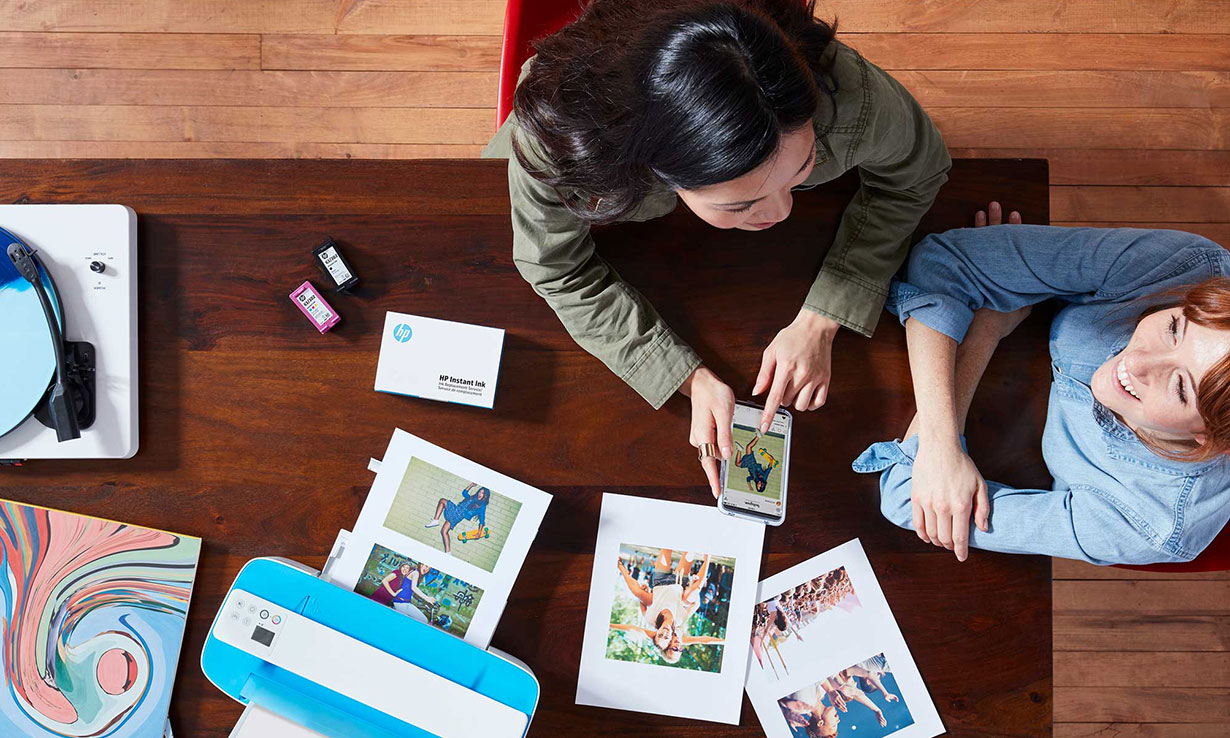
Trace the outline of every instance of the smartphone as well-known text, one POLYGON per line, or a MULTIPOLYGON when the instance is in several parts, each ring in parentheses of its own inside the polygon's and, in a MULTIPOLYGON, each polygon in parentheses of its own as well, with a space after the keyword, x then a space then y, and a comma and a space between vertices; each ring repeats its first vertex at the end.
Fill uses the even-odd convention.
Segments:
POLYGON ((778 526, 785 520, 792 416, 786 409, 778 409, 766 433, 760 433, 759 428, 764 408, 748 403, 738 402, 735 407, 732 434, 734 445, 731 459, 721 464, 721 495, 718 502, 719 509, 728 514, 753 520, 769 525, 778 526))

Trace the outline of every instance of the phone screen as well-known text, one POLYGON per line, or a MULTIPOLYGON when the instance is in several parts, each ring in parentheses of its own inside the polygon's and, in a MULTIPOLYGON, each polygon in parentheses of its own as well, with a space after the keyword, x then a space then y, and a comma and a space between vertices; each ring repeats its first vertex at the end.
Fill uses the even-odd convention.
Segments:
POLYGON ((769 518, 781 518, 783 509, 783 487, 786 476, 787 453, 791 419, 789 415, 780 412, 775 415, 767 433, 760 433, 759 428, 762 412, 760 408, 736 404, 732 434, 734 449, 726 471, 723 493, 724 506, 769 518))

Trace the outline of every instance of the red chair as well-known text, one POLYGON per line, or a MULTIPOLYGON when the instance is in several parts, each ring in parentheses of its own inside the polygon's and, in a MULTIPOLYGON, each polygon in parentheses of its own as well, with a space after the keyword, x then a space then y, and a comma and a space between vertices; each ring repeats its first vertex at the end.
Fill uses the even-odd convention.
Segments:
POLYGON ((579 16, 589 0, 508 0, 506 11, 499 79, 499 95, 497 103, 497 129, 505 120, 512 109, 514 95, 521 67, 532 54, 532 42, 556 32, 579 16))
POLYGON ((1207 548, 1191 562, 1181 563, 1167 563, 1142 566, 1133 566, 1123 565, 1118 568, 1157 572, 1192 573, 1230 570, 1230 525, 1227 525, 1207 548))

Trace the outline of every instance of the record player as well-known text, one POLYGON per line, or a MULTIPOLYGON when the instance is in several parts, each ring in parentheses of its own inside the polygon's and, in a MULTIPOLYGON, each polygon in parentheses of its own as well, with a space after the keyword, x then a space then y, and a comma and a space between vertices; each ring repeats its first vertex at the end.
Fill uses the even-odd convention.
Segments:
POLYGON ((48 458, 130 458, 138 448, 136 214, 128 207, 117 205, 0 205, 0 461, 48 458))

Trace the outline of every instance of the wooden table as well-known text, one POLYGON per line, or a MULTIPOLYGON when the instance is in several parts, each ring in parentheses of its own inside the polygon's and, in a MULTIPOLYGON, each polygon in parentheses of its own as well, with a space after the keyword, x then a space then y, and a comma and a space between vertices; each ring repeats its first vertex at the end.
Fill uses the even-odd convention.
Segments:
MULTIPOLYGON (((658 413, 575 344, 511 265, 507 191, 503 163, 472 161, 6 161, 0 169, 0 202, 116 202, 134 206, 140 217, 140 453, 131 461, 39 462, 2 472, 5 497, 197 535, 205 541, 171 715, 178 736, 221 738, 241 711, 201 675, 198 657, 211 619, 239 566, 254 556, 281 555, 319 567, 339 528, 353 524, 370 484, 367 457, 380 454, 397 426, 556 495, 493 642, 533 666, 544 690, 532 736, 734 736, 760 733, 748 704, 736 728, 573 705, 600 496, 609 491, 712 504, 687 439, 688 404, 677 397, 658 413), (372 388, 385 309, 507 328, 508 333, 494 412, 374 393, 372 388), (319 336, 286 296, 307 277, 321 283, 309 250, 327 233, 341 243, 363 282, 355 296, 330 298, 344 319, 332 333, 319 336)), ((876 477, 855 475, 848 464, 867 444, 902 432, 913 410, 903 330, 887 316, 872 341, 843 332, 836 342, 832 393, 825 409, 797 418, 789 520, 768 533, 762 578, 854 537, 860 537, 952 736, 1049 736, 1051 708, 1051 600, 1049 559, 974 552, 965 565, 880 518, 876 477)), ((796 196, 793 217, 765 233, 718 232, 682 209, 665 219, 604 230, 603 252, 742 397, 748 394, 763 346, 795 315, 857 180, 851 177, 796 196)), ((1005 483, 1048 484, 1038 449, 1046 396, 1045 318, 1036 315, 1000 348, 971 415, 970 444, 984 474, 1005 483)), ((921 232, 961 226, 992 196, 1022 210, 1028 222, 1048 222, 1047 167, 1043 161, 959 161, 921 232)))

